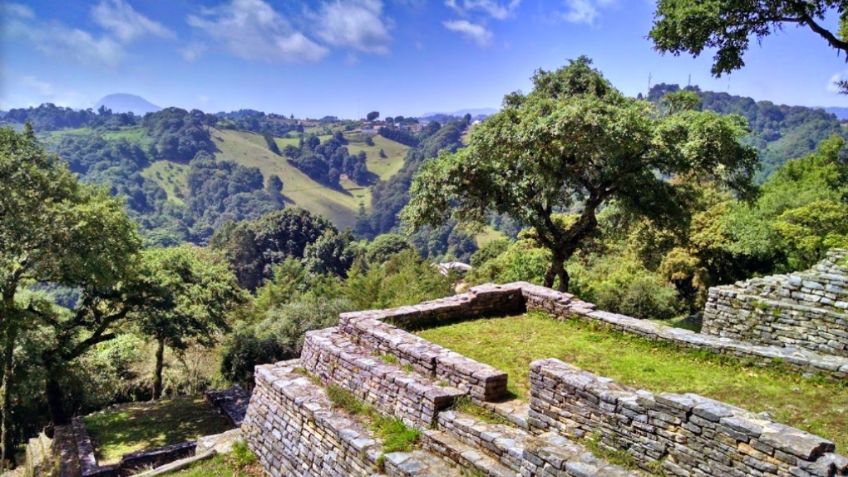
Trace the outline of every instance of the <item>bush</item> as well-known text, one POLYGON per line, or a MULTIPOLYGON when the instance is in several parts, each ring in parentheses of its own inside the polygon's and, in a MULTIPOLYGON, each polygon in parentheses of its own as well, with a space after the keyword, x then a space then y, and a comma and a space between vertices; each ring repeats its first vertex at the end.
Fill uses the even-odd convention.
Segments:
POLYGON ((572 278, 571 291, 583 299, 594 303, 601 309, 633 316, 639 318, 666 319, 674 317, 683 309, 681 299, 673 286, 664 280, 660 274, 645 269, 635 259, 614 255, 608 255, 601 257, 593 257, 588 261, 588 265, 575 261, 569 264, 569 272, 572 278))
POLYGON ((383 308, 415 304, 423 301, 439 298, 453 294, 453 283, 451 279, 440 274, 436 267, 420 259, 414 251, 408 250, 392 255, 383 265, 373 266, 366 270, 359 268, 352 269, 344 286, 344 293, 356 309, 383 308))
MULTIPOLYGON (((467 277, 467 282, 476 284, 488 282, 505 283, 517 281, 525 281, 537 284, 543 283, 545 273, 550 263, 550 252, 536 246, 532 240, 520 240, 511 244, 501 253, 495 257, 487 260, 472 270, 467 277)), ((491 250, 483 254, 493 253, 491 250)))

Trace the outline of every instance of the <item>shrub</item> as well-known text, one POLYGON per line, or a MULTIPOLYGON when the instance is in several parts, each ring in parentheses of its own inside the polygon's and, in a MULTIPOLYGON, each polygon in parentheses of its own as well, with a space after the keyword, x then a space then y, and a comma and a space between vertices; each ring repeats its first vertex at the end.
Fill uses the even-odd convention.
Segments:
POLYGON ((473 269, 467 277, 467 281, 471 283, 480 283, 489 282, 506 283, 516 281, 527 281, 532 283, 541 284, 550 262, 550 253, 546 250, 538 247, 530 240, 520 240, 509 245, 502 253, 473 269))

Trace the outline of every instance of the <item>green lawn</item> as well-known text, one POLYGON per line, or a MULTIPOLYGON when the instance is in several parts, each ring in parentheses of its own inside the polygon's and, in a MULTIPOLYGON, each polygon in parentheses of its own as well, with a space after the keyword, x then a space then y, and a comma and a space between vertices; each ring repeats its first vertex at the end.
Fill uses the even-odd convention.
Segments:
POLYGON ((143 147, 150 146, 153 142, 146 130, 142 127, 132 127, 128 128, 124 128, 117 131, 107 131, 103 133, 103 138, 109 140, 115 140, 124 139, 130 142, 136 143, 143 147))
POLYGON ((243 467, 238 466, 228 455, 217 455, 209 459, 196 463, 189 468, 174 472, 169 473, 164 475, 176 477, 264 477, 265 475, 259 464, 243 467))
POLYGON ((528 396, 529 363, 537 359, 557 358, 599 375, 611 377, 620 383, 657 392, 691 392, 733 404, 757 412, 767 411, 779 422, 797 427, 833 440, 844 453, 848 448, 848 386, 816 379, 806 379, 792 373, 744 366, 716 356, 685 350, 612 331, 604 327, 576 320, 558 321, 544 314, 532 313, 521 316, 476 320, 420 331, 420 336, 509 373, 509 389, 523 400, 528 396))
POLYGON ((361 151, 366 152, 368 170, 374 173, 382 180, 387 180, 399 171, 403 165, 409 147, 381 136, 377 135, 372 137, 375 146, 369 146, 364 143, 358 135, 345 135, 349 141, 347 147, 351 155, 357 154, 361 151), (381 158, 379 153, 382 148, 387 158, 381 158))
POLYGON ((200 436, 221 433, 232 427, 229 422, 201 398, 181 398, 176 399, 123 404, 85 417, 86 427, 94 443, 99 463, 109 463, 118 461, 124 454, 148 448, 158 447, 194 439, 200 436))
POLYGON ((155 181, 168 195, 168 199, 178 204, 183 204, 183 198, 185 195, 186 181, 189 169, 189 165, 162 160, 164 161, 156 161, 142 171, 142 176, 147 179, 155 181))

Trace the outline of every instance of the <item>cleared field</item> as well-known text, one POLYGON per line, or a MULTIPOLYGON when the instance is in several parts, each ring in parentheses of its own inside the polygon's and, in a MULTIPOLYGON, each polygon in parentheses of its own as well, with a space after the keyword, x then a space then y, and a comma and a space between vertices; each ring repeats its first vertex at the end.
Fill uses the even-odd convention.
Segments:
MULTIPOLYGON (((276 173, 284 182, 283 194, 297 205, 331 220, 337 226, 343 228, 354 226, 359 204, 363 199, 361 195, 357 197, 353 192, 332 189, 315 181, 286 161, 286 159, 271 152, 262 136, 250 132, 212 129, 212 138, 219 151, 215 157, 220 160, 228 160, 245 166, 259 168, 265 178, 276 173)), ((370 196, 366 202, 370 202, 370 196)))
POLYGON ((214 409, 202 398, 187 398, 123 404, 85 417, 85 425, 94 442, 98 460, 107 463, 118 461, 124 454, 144 449, 172 444, 194 439, 200 436, 221 433, 232 427, 228 421, 214 409))
POLYGON ((115 140, 124 139, 128 141, 136 143, 142 146, 150 146, 153 142, 152 140, 147 134, 143 127, 133 127, 131 128, 127 128, 116 131, 108 131, 103 133, 103 138, 109 140, 115 140))
POLYGON ((364 141, 360 141, 358 135, 349 135, 345 137, 350 141, 347 147, 351 154, 359 154, 360 151, 365 151, 367 158, 367 168, 382 180, 387 180, 399 171, 403 165, 409 147, 378 135, 372 137, 375 146, 367 146, 364 141), (381 158, 379 153, 382 148, 387 158, 381 158))
POLYGON ((778 421, 833 440, 839 449, 848 449, 848 385, 803 377, 793 373, 747 366, 731 360, 692 351, 686 351, 576 320, 559 321, 539 312, 519 316, 469 321, 420 331, 419 336, 507 372, 509 376, 509 389, 520 399, 527 399, 529 364, 536 359, 557 358, 599 375, 613 378, 620 383, 657 392, 692 392, 758 412, 767 412, 778 421))
POLYGON ((185 197, 186 180, 189 169, 189 165, 166 161, 157 161, 152 164, 143 170, 141 174, 146 179, 155 181, 168 195, 168 200, 172 201, 178 204, 184 204, 182 197, 185 197))

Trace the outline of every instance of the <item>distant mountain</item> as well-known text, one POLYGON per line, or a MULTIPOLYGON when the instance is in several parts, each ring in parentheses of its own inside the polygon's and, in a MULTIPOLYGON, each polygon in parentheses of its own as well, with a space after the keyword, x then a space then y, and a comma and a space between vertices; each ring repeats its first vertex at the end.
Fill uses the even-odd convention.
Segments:
POLYGON ((835 115, 840 121, 844 120, 848 120, 848 107, 826 107, 822 108, 827 112, 835 115))
POLYGON ((451 117, 464 117, 467 113, 471 115, 473 119, 481 119, 492 115, 498 112, 498 109, 490 108, 474 108, 470 109, 464 109, 451 112, 439 112, 427 113, 421 116, 424 119, 442 118, 451 117))
POLYGON ((123 93, 109 94, 98 101, 95 108, 99 109, 102 105, 116 113, 120 113, 131 112, 137 115, 143 115, 147 113, 160 111, 162 108, 151 103, 142 97, 135 95, 123 93))

